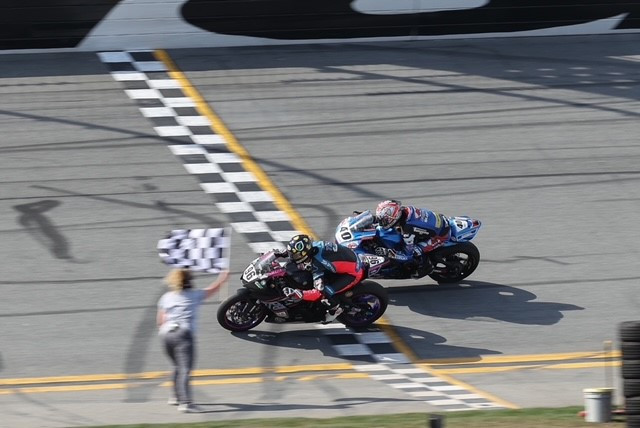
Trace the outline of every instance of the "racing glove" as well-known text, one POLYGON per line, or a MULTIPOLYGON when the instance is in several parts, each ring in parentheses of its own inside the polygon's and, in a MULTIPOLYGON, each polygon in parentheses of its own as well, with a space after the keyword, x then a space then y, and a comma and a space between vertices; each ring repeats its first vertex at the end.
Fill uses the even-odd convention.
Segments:
POLYGON ((303 299, 303 292, 300 290, 294 288, 288 287, 283 287, 282 291, 287 298, 294 300, 299 301, 303 299))
POLYGON ((286 249, 274 249, 274 254, 276 257, 280 257, 284 258, 288 257, 288 253, 286 249))

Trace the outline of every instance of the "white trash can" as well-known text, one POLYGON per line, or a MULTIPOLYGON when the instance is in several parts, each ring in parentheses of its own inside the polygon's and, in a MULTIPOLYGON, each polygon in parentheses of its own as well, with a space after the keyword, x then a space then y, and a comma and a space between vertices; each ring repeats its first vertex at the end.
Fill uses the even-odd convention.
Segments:
POLYGON ((585 421, 588 422, 603 423, 612 421, 612 402, 613 388, 590 388, 583 390, 585 403, 585 421))

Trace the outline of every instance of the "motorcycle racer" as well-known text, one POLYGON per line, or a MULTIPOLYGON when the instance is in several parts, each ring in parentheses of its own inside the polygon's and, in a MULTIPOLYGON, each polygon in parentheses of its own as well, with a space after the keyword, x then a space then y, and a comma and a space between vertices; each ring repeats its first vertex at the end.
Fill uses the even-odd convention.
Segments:
MULTIPOLYGON (((429 273, 433 268, 429 258, 423 255, 443 245, 449 239, 451 231, 448 219, 442 214, 422 208, 418 208, 414 206, 403 206, 399 200, 385 200, 378 204, 374 214, 362 216, 362 222, 356 226, 360 228, 375 227, 377 223, 383 229, 395 229, 403 235, 406 251, 411 252, 418 268, 416 276, 422 276, 429 273)), ((388 249, 385 255, 390 258, 396 257, 395 250, 403 249, 388 249)))
POLYGON ((314 241, 307 235, 301 234, 293 236, 287 245, 287 251, 292 260, 296 263, 299 269, 309 271, 313 274, 314 288, 324 295, 322 302, 328 307, 324 323, 331 323, 344 311, 335 295, 341 290, 361 282, 364 278, 366 273, 364 265, 353 251, 343 246, 327 241, 314 241))

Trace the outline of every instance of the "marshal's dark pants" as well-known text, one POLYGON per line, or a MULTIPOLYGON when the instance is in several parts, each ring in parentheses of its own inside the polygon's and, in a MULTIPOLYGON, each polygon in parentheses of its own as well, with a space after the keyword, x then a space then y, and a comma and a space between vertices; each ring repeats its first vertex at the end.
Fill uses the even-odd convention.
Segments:
POLYGON ((195 358, 195 345, 193 336, 190 330, 181 328, 165 333, 164 337, 165 351, 173 363, 174 368, 173 375, 173 385, 175 396, 179 404, 187 404, 192 403, 192 398, 190 384, 190 380, 191 372, 194 366, 195 358))

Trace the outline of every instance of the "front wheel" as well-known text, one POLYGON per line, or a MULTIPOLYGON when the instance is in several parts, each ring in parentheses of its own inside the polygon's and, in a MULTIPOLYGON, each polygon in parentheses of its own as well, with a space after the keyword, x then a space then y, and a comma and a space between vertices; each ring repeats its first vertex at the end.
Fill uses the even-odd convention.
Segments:
POLYGON ((217 320, 222 327, 233 332, 240 332, 249 330, 260 324, 267 317, 267 309, 254 298, 250 294, 249 290, 245 289, 240 289, 236 295, 222 302, 217 312, 217 320))
POLYGON ((346 293, 349 300, 344 306, 344 312, 338 317, 338 321, 349 327, 364 327, 372 324, 383 315, 387 308, 388 304, 388 298, 386 290, 378 283, 371 281, 364 281, 359 284, 351 291, 346 293))
POLYGON ((443 247, 436 250, 430 255, 434 265, 434 270, 428 275, 433 279, 439 283, 455 283, 459 282, 473 273, 479 264, 480 258, 480 254, 478 249, 472 242, 465 242, 454 245, 443 247))

